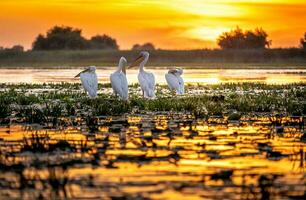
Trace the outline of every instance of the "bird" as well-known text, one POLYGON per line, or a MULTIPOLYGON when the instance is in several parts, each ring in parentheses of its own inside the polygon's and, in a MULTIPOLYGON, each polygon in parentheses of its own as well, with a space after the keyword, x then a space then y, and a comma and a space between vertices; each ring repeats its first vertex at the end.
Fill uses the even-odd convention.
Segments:
POLYGON ((81 81, 85 91, 91 98, 95 98, 97 96, 98 82, 96 71, 96 67, 95 66, 91 66, 89 67, 78 74, 74 77, 80 77, 81 81))
POLYGON ((138 79, 142 92, 142 96, 145 98, 151 98, 149 99, 155 98, 155 78, 153 73, 147 72, 144 70, 144 66, 148 61, 149 57, 149 53, 146 51, 141 51, 139 55, 129 67, 130 68, 139 64, 139 68, 138 79))
POLYGON ((119 97, 121 100, 128 101, 128 84, 126 76, 126 68, 127 60, 123 57, 121 57, 119 61, 118 67, 116 71, 110 75, 110 80, 113 91, 115 95, 119 95, 119 97))
POLYGON ((176 91, 176 94, 183 95, 184 93, 184 81, 182 77, 181 76, 183 73, 183 69, 179 68, 175 68, 177 69, 172 69, 168 71, 169 72, 165 74, 165 78, 167 82, 168 86, 171 91, 176 91))

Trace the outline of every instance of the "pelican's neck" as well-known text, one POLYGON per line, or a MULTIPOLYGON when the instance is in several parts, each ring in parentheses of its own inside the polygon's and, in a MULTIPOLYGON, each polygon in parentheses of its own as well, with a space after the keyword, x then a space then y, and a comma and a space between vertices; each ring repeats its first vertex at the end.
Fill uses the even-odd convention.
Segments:
POLYGON ((123 65, 119 62, 116 72, 121 72, 123 68, 123 65))
POLYGON ((144 71, 144 67, 145 65, 148 61, 149 56, 146 54, 144 60, 140 63, 139 70, 140 71, 144 71))
POLYGON ((120 61, 119 62, 116 72, 121 72, 121 71, 125 74, 126 74, 125 63, 124 63, 120 61))
POLYGON ((143 72, 141 71, 144 71, 144 66, 145 64, 144 63, 140 63, 139 70, 139 71, 143 72))

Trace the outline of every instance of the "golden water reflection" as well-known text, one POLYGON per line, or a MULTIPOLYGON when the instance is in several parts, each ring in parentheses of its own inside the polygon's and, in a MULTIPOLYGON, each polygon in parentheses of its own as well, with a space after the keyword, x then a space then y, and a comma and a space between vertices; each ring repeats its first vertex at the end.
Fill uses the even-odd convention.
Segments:
MULTIPOLYGON (((188 69, 190 68, 184 70, 183 77, 186 83, 216 84, 232 82, 257 82, 271 84, 284 84, 300 82, 306 82, 306 69, 239 69, 188 69)), ((54 82, 52 83, 68 82, 72 83, 79 82, 79 79, 73 77, 80 72, 84 68, 58 69, 37 69, 33 68, 19 69, 7 69, 1 68, 0 72, 3 76, 0 77, 0 83, 47 83, 54 82)), ((110 67, 99 67, 97 70, 98 78, 100 83, 109 83, 109 75, 114 72, 116 68, 110 67)), ((167 84, 164 76, 168 69, 166 68, 148 68, 149 71, 155 74, 156 82, 160 84, 167 84)), ((137 83, 138 81, 137 77, 138 71, 137 69, 132 69, 127 72, 127 76, 129 84, 137 83)))
MULTIPOLYGON (((279 119, 280 124, 274 124, 270 117, 244 117, 239 121, 229 121, 225 118, 202 120, 180 114, 162 115, 161 114, 126 116, 97 119, 97 128, 95 132, 90 131, 83 123, 84 119, 78 119, 78 124, 74 126, 55 128, 13 124, 0 127, 0 136, 1 166, 0 175, 1 183, 0 197, 28 199, 30 197, 50 199, 77 198, 110 199, 124 197, 128 199, 171 199, 175 198, 186 199, 210 199, 214 198, 239 199, 256 199, 269 197, 287 199, 293 196, 302 197, 305 193, 306 143, 302 140, 305 120, 301 117, 283 117, 279 119)), ((74 119, 64 119, 68 121, 74 119)))

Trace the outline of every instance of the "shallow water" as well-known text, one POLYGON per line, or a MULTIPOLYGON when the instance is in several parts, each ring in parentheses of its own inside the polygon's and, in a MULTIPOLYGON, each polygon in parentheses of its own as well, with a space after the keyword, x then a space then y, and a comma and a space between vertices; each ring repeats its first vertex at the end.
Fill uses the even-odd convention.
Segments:
POLYGON ((113 199, 117 198, 132 199, 265 199, 271 197, 275 199, 286 199, 295 198, 302 199, 306 189, 305 169, 306 165, 306 144, 301 139, 304 130, 302 117, 245 117, 238 121, 229 121, 225 118, 216 118, 212 117, 207 120, 195 119, 190 115, 175 113, 153 113, 141 115, 126 115, 118 117, 101 117, 92 119, 76 118, 61 118, 58 127, 35 125, 21 125, 15 124, 0 127, 1 168, 0 173, 0 194, 1 198, 20 199, 36 198, 47 199, 75 198, 86 199, 113 199))
MULTIPOLYGON (((80 84, 4 85, 0 89, 3 101, 0 105, 0 114, 6 117, 0 120, 7 125, 0 125, 0 199, 130 199, 297 199, 305 199, 306 189, 306 177, 305 84, 287 85, 240 84, 208 85, 187 85, 185 96, 173 97, 165 86, 158 86, 157 102, 141 100, 133 97, 138 103, 126 114, 115 117, 112 109, 109 116, 105 116, 105 111, 117 107, 110 103, 116 102, 110 87, 103 86, 99 91, 99 98, 94 100, 87 99, 80 84), (182 111, 157 112, 157 108, 167 105, 177 97, 187 101, 186 97, 208 95, 203 104, 199 103, 196 110, 187 107, 182 111), (251 105, 254 110, 241 113, 237 105, 249 109, 244 103, 239 103, 238 99, 243 102, 246 96, 255 98, 259 96, 266 97, 264 101, 256 102, 248 101, 247 105, 251 105), (224 109, 218 115, 213 112, 216 105, 224 109), (144 102, 156 102, 149 107, 141 106, 144 102), (16 97, 15 101, 7 102, 7 97, 16 97), (158 102, 159 98, 164 98, 164 103, 158 102), (5 108, 10 108, 7 116, 5 108)), ((141 96, 139 87, 130 87, 130 94, 141 96)))
MULTIPOLYGON (((306 69, 288 69, 284 70, 266 69, 223 69, 225 70, 219 69, 214 70, 208 69, 185 69, 183 77, 186 83, 193 83, 214 84, 230 82, 256 82, 272 84, 283 84, 299 82, 306 82, 306 69)), ((34 69, 28 68, 26 69, 0 69, 0 83, 42 83, 53 82, 57 83, 60 82, 79 82, 79 79, 72 78, 82 70, 82 68, 70 69, 34 69)), ((109 83, 109 76, 116 68, 102 67, 97 70, 98 77, 100 83, 109 83)), ((147 70, 154 73, 156 78, 156 82, 164 85, 165 81, 164 74, 167 72, 167 68, 156 68, 152 69, 148 68, 147 70)), ((127 71, 128 83, 137 83, 137 77, 138 69, 132 69, 127 71)))

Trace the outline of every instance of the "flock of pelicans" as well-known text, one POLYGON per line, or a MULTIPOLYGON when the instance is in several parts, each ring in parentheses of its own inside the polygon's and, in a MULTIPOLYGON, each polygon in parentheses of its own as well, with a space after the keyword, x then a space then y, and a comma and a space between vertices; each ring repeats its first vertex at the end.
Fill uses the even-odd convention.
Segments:
MULTIPOLYGON (((142 51, 132 64, 128 68, 128 69, 134 66, 139 65, 138 79, 142 92, 143 98, 155 98, 155 78, 153 73, 146 72, 144 69, 144 65, 148 62, 149 57, 149 53, 145 51, 142 51)), ((127 60, 123 57, 121 57, 119 63, 118 68, 115 72, 110 75, 110 81, 115 95, 121 99, 128 102, 128 84, 126 76, 126 70, 127 60)), ((74 77, 80 77, 83 86, 88 95, 94 99, 97 95, 98 85, 98 81, 95 66, 91 66, 74 77)), ((165 77, 170 90, 176 91, 176 94, 184 94, 184 82, 181 76, 183 73, 183 69, 173 69, 169 70, 165 77)))

